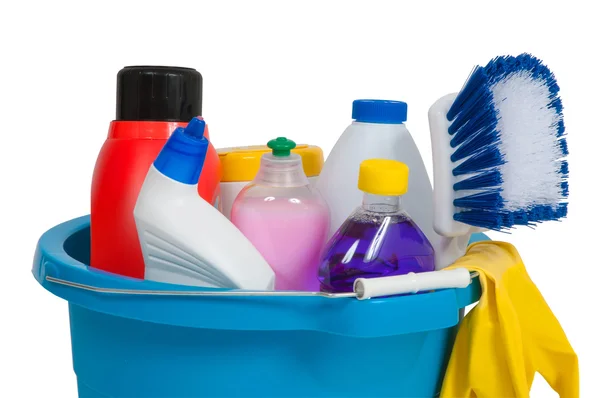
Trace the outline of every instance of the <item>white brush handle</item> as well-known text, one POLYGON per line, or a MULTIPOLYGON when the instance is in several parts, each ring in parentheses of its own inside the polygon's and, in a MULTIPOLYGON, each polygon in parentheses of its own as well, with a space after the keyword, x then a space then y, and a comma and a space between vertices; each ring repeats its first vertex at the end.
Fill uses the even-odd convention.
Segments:
POLYGON ((434 203, 434 230, 439 234, 446 237, 452 237, 463 236, 472 233, 472 227, 466 224, 455 221, 453 217, 456 210, 454 205, 455 193, 453 186, 457 179, 452 175, 453 170, 459 163, 453 163, 450 159, 454 149, 450 147, 451 136, 448 132, 450 124, 446 116, 457 94, 449 94, 436 101, 431 107, 428 113, 433 157, 434 203))
POLYGON ((435 271, 419 273, 411 273, 404 275, 375 278, 359 278, 354 281, 354 290, 359 300, 392 295, 396 295, 410 293, 416 293, 422 291, 452 288, 463 288, 468 286, 471 280, 470 273, 466 268, 456 268, 456 269, 444 271, 435 271))
POLYGON ((438 247, 434 249, 435 256, 434 254, 436 270, 441 270, 453 264, 461 257, 465 255, 471 235, 470 232, 469 234, 453 238, 441 238, 438 243, 438 247))
POLYGON ((454 202, 455 197, 454 184, 460 180, 452 174, 454 168, 460 164, 459 162, 453 163, 450 158, 454 150, 450 145, 451 135, 447 132, 450 124, 446 116, 457 95, 456 93, 443 96, 431 106, 428 113, 433 157, 433 178, 434 182, 433 197, 434 214, 433 219, 433 227, 436 233, 446 238, 435 241, 435 266, 438 271, 452 264, 465 253, 471 234, 477 232, 484 232, 485 230, 454 220, 454 215, 457 211, 454 202))

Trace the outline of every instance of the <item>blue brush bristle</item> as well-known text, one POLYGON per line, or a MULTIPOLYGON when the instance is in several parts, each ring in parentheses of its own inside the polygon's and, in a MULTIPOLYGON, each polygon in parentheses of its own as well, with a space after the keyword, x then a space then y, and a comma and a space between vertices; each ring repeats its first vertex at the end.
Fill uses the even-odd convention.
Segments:
MULTIPOLYGON (((518 225, 533 226, 543 221, 557 220, 567 215, 567 206, 564 202, 535 204, 517 209, 513 206, 509 209, 502 195, 504 179, 502 166, 507 160, 500 149, 502 136, 499 131, 499 112, 494 102, 493 86, 520 72, 526 72, 532 79, 542 82, 547 88, 549 93, 545 109, 550 109, 557 114, 556 122, 551 127, 559 149, 564 157, 568 154, 563 117, 563 107, 559 94, 559 87, 553 74, 540 60, 529 54, 522 54, 518 56, 503 56, 492 59, 485 67, 476 66, 445 116, 451 122, 447 132, 451 135, 450 145, 454 150, 450 160, 454 163, 453 175, 462 179, 453 185, 458 197, 453 202, 458 211, 454 216, 455 220, 474 226, 497 231, 503 231, 518 225)), ((561 163, 557 170, 562 179, 559 187, 563 198, 567 198, 569 193, 567 178, 569 173, 568 162, 563 159, 555 159, 561 163)))
POLYGON ((563 156, 567 156, 569 153, 566 140, 565 138, 561 138, 559 141, 559 143, 563 156))
POLYGON ((569 173, 568 162, 565 160, 561 160, 561 164, 560 171, 564 176, 567 176, 569 173))
POLYGON ((564 136, 565 132, 565 128, 564 121, 562 120, 560 120, 557 125, 557 137, 561 137, 564 136))
POLYGON ((462 208, 475 208, 487 210, 494 210, 502 206, 503 201, 501 196, 499 192, 482 192, 459 198, 454 200, 454 206, 462 208))
POLYGON ((456 148, 455 152, 451 156, 451 161, 454 162, 464 159, 480 151, 484 148, 494 145, 498 142, 499 138, 495 130, 487 129, 486 130, 482 130, 476 135, 470 137, 467 141, 463 141, 461 145, 451 140, 451 147, 456 148))
POLYGON ((493 146, 488 146, 483 148, 480 152, 474 154, 453 169, 453 175, 456 176, 477 173, 486 169, 493 168, 502 165, 504 162, 503 157, 497 147, 493 146))
POLYGON ((472 109, 474 104, 476 107, 480 96, 491 96, 491 94, 487 88, 487 84, 488 78, 485 74, 482 68, 478 66, 473 71, 464 86, 455 99, 453 104, 449 110, 447 116, 448 120, 451 121, 457 117, 459 113, 463 112, 467 109, 472 109), (477 92, 477 96, 473 94, 477 92))
POLYGON ((556 214, 557 219, 566 217, 568 213, 568 203, 560 203, 557 209, 556 214))
POLYGON ((512 213, 513 215, 514 224, 517 225, 522 225, 527 226, 531 225, 531 223, 528 218, 527 211, 521 210, 512 213))
POLYGON ((455 191, 466 190, 473 190, 485 188, 498 187, 502 182, 502 177, 500 171, 493 169, 482 172, 459 182, 455 183, 453 187, 455 191))
POLYGON ((505 222, 501 214, 494 212, 479 210, 466 210, 455 213, 453 217, 455 221, 490 230, 497 231, 502 231, 505 222))
POLYGON ((568 181, 563 181, 561 184, 561 188, 563 197, 568 197, 569 193, 569 186, 568 181))

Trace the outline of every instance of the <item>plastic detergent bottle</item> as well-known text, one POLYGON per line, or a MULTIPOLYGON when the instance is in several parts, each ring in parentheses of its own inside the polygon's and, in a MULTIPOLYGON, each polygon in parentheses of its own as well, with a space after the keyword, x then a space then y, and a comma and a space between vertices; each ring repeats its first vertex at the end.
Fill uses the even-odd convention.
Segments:
POLYGON ((316 186, 327 202, 331 212, 331 222, 328 238, 330 238, 361 201, 364 194, 355 186, 360 163, 367 159, 376 158, 396 160, 407 164, 411 171, 411 177, 408 192, 403 198, 403 204, 432 244, 442 238, 433 231, 433 198, 431 184, 423 160, 415 143, 404 123, 407 119, 407 104, 399 101, 377 100, 354 100, 352 111, 353 122, 346 129, 336 143, 326 160, 316 186))
MULTIPOLYGON (((194 69, 175 67, 145 66, 123 68, 117 75, 116 119, 110 123, 107 139, 101 149, 94 170, 91 193, 91 267, 131 277, 144 278, 144 263, 133 215, 133 211, 137 197, 149 168, 175 128, 187 126, 187 121, 202 114, 202 75, 194 69)), ((203 170, 198 187, 199 194, 210 203, 219 206, 220 163, 215 148, 209 145, 203 170)), ((209 138, 207 128, 204 137, 209 138)))
POLYGON ((328 243, 318 272, 321 290, 332 292, 352 292, 354 280, 358 278, 382 277, 435 270, 433 246, 402 206, 402 199, 407 192, 409 184, 409 168, 403 163, 397 161, 384 159, 369 159, 360 164, 358 187, 364 194, 362 206, 358 207, 343 224, 328 243))
POLYGON ((269 141, 268 147, 272 149, 272 153, 263 154, 258 174, 238 195, 232 207, 231 220, 254 245, 268 262, 276 275, 276 290, 318 291, 319 283, 316 276, 319 259, 324 246, 329 223, 329 209, 317 191, 312 188, 303 170, 301 156, 290 151, 296 146, 294 142, 283 137, 269 141))
POLYGON ((160 282, 209 287, 267 290, 273 290, 275 274, 265 260, 243 234, 213 206, 199 196, 197 185, 208 150, 208 141, 203 135, 205 124, 203 120, 194 117, 184 130, 181 126, 175 130, 148 171, 133 212, 145 263, 145 279, 160 282))
MULTIPOLYGON (((239 192, 257 175, 260 165, 262 155, 271 151, 266 145, 226 148, 221 148, 217 149, 221 163, 222 174, 220 187, 221 193, 222 212, 228 218, 230 218, 232 205, 239 192)), ((323 150, 317 146, 301 144, 295 147, 291 152, 301 156, 303 169, 311 185, 315 186, 318 177, 322 168, 324 161, 323 150)))

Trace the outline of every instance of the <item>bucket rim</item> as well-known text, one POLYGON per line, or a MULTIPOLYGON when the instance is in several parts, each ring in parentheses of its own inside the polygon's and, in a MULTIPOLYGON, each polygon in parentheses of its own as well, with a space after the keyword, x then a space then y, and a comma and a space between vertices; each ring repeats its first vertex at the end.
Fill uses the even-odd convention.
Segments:
MULTIPOLYGON (((476 279, 466 288, 447 289, 413 295, 359 300, 352 298, 333 299, 315 296, 275 297, 245 297, 239 296, 219 297, 168 296, 115 295, 79 289, 52 282, 52 278, 65 280, 80 284, 112 289, 198 291, 215 289, 168 284, 125 277, 88 267, 83 258, 89 255, 89 234, 90 216, 86 215, 62 223, 45 232, 38 241, 34 258, 32 272, 35 278, 45 289, 75 305, 106 314, 142 321, 184 327, 211 329, 259 331, 299 330, 321 332, 357 337, 379 337, 444 329, 454 326, 459 322, 459 310, 478 301, 482 290, 476 279), (68 253, 79 253, 80 261, 68 253)), ((479 234, 472 238, 471 242, 488 239, 485 235, 479 234)))

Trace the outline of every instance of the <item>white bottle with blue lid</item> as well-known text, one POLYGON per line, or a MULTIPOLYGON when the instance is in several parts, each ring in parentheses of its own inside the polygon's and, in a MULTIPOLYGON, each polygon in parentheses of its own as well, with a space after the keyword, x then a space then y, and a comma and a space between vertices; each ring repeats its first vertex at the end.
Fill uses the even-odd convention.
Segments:
POLYGON ((408 192, 403 198, 403 205, 434 247, 438 247, 438 241, 442 238, 433 231, 433 200, 432 187, 421 155, 410 133, 404 123, 407 119, 407 103, 399 101, 379 100, 354 100, 352 114, 353 122, 348 126, 336 143, 326 160, 318 180, 316 186, 329 205, 331 216, 329 238, 333 235, 354 209, 362 203, 363 193, 358 189, 357 178, 361 162, 368 159, 390 159, 405 163, 411 171, 408 192))
POLYGON ((145 279, 161 282, 195 286, 260 290, 274 290, 275 274, 266 261, 248 239, 218 210, 198 195, 197 184, 204 162, 209 142, 204 137, 205 121, 195 118, 184 128, 178 128, 174 131, 149 170, 137 200, 134 215, 145 264, 145 279))

